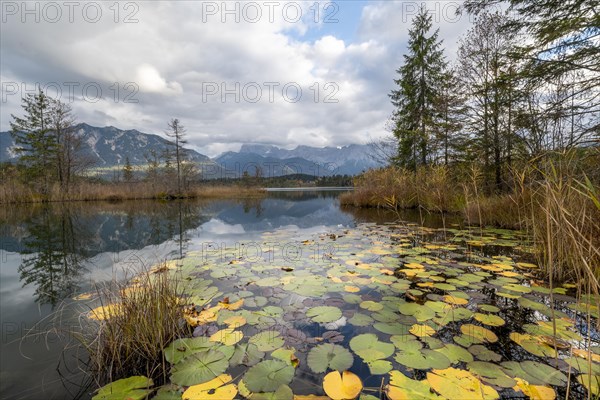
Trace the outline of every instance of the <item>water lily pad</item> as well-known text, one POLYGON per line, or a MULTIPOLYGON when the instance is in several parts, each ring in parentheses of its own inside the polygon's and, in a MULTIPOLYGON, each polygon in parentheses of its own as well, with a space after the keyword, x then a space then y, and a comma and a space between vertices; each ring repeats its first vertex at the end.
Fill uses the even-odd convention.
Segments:
POLYGON ((350 348, 360 357, 366 362, 373 361, 390 357, 394 353, 395 349, 394 344, 379 341, 375 334, 368 333, 356 336, 350 340, 350 348))
POLYGON ((383 333, 391 335, 400 335, 408 333, 410 327, 399 323, 387 323, 379 322, 372 325, 375 329, 383 333))
POLYGON ((600 376, 587 374, 583 374, 577 377, 578 382, 582 385, 594 396, 600 396, 600 376))
POLYGON ((243 333, 233 328, 229 328, 220 330, 210 336, 209 340, 213 342, 219 342, 229 346, 231 346, 239 342, 243 337, 243 333))
POLYGON ((336 371, 332 371, 324 377, 323 386, 326 394, 333 400, 344 400, 356 398, 362 390, 363 385, 359 377, 351 372, 347 371, 340 372, 336 371))
POLYGON ((254 365, 263 359, 265 353, 259 350, 255 344, 249 343, 238 344, 235 345, 235 349, 233 354, 229 361, 230 366, 236 366, 242 364, 248 366, 254 365))
POLYGON ((272 392, 255 393, 251 393, 248 397, 250 397, 254 400, 294 400, 294 396, 291 388, 287 385, 280 385, 276 391, 272 392))
POLYGON ((478 376, 488 383, 499 387, 510 388, 516 385, 516 381, 508 376, 500 366, 496 364, 480 361, 474 361, 467 364, 467 369, 475 375, 478 376))
POLYGON ((435 350, 445 355, 449 359, 452 364, 455 364, 459 362, 464 362, 468 363, 473 361, 473 357, 470 352, 463 348, 454 344, 448 343, 442 347, 435 350))
POLYGON ((367 310, 372 311, 378 311, 383 309, 383 305, 379 303, 372 301, 363 301, 360 303, 360 307, 367 310))
POLYGON ((171 382, 181 386, 190 386, 206 382, 212 379, 217 375, 224 373, 229 364, 225 354, 220 351, 210 349, 206 351, 190 355, 180 362, 174 365, 171 376, 171 382))
POLYGON ((150 389, 154 384, 152 380, 144 376, 135 376, 118 380, 108 384, 99 389, 98 393, 91 400, 117 400, 126 398, 133 400, 143 400, 154 390, 150 389))
POLYGON ((382 375, 387 373, 391 371, 393 367, 391 362, 386 360, 374 360, 376 361, 371 361, 366 364, 368 365, 371 375, 382 375))
POLYGON ((283 346, 284 344, 284 339, 280 337, 280 332, 270 331, 263 331, 256 334, 249 339, 249 343, 255 344, 260 351, 266 352, 274 350, 283 346))
POLYGON ((357 326, 367 326, 371 325, 374 321, 371 317, 365 314, 359 313, 354 313, 354 315, 347 321, 351 324, 357 326))
POLYGON ((469 352, 478 359, 482 361, 492 361, 497 362, 501 361, 502 357, 500 354, 496 353, 482 345, 473 345, 468 348, 469 352))
POLYGON ((436 331, 431 327, 427 325, 415 324, 409 330, 410 333, 418 337, 422 337, 434 335, 436 331))
POLYGON ((401 351, 396 354, 394 358, 398 363, 410 368, 426 370, 431 368, 442 369, 449 367, 451 364, 450 360, 444 355, 434 350, 426 349, 415 352, 401 351))
POLYGON ((384 389, 385 393, 390 400, 424 400, 441 399, 437 394, 431 392, 431 386, 427 380, 422 380, 420 381, 411 379, 407 377, 399 371, 390 371, 390 382, 384 389))
POLYGON ((526 373, 539 379, 543 381, 547 384, 555 386, 565 386, 568 380, 566 375, 560 371, 548 365, 539 362, 529 361, 521 361, 521 367, 526 373))
POLYGON ((527 334, 522 334, 514 332, 511 332, 509 336, 511 340, 512 340, 518 344, 524 349, 530 353, 542 357, 555 357, 556 353, 555 349, 547 344, 542 342, 535 337, 531 335, 527 334))
POLYGON ((531 399, 534 400, 553 400, 556 398, 556 394, 553 388, 546 386, 537 385, 533 385, 524 380, 519 378, 514 378, 517 383, 513 388, 516 391, 521 391, 531 399))
POLYGON ((276 390, 282 385, 287 385, 292 381, 295 371, 293 367, 280 360, 267 360, 257 364, 249 369, 244 376, 243 379, 246 386, 251 392, 272 392, 276 390))
POLYGON ((470 324, 465 324, 460 327, 461 332, 465 335, 470 337, 476 340, 480 342, 478 343, 487 342, 494 343, 498 341, 498 337, 491 331, 485 328, 476 325, 470 324))
POLYGON ((475 313, 474 316, 475 319, 485 325, 492 326, 502 326, 506 323, 503 319, 496 315, 490 314, 475 313))
POLYGON ((336 307, 328 306, 318 306, 309 309, 305 315, 310 318, 315 322, 322 323, 327 323, 336 321, 342 317, 342 313, 340 309, 336 307))
POLYGON ((197 352, 206 351, 216 345, 216 343, 210 341, 209 337, 199 337, 195 338, 191 338, 177 339, 164 349, 163 352, 167 361, 172 364, 176 364, 181 360, 186 357, 197 352))
POLYGON ((229 384, 233 378, 228 374, 223 374, 205 383, 191 386, 185 391, 181 397, 182 400, 208 400, 212 399, 217 400, 233 400, 238 392, 237 388, 235 384, 229 384))
POLYGON ((449 400, 478 399, 499 399, 499 394, 493 388, 484 384, 476 377, 467 371, 453 368, 435 369, 427 374, 427 379, 433 389, 438 393, 449 400))
POLYGON ((319 373, 325 372, 328 368, 335 370, 342 371, 349 369, 352 365, 354 361, 352 354, 345 348, 341 346, 333 344, 323 344, 312 348, 307 357, 307 361, 308 365, 313 372, 319 373))
POLYGON ((496 313, 500 311, 500 308, 497 307, 492 305, 486 304, 479 304, 478 306, 479 310, 489 312, 496 313))

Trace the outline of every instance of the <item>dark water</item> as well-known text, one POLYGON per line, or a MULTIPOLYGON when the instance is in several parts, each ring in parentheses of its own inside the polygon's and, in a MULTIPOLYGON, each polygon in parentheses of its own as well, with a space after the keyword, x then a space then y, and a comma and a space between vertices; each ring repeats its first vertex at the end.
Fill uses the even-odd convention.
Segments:
MULTIPOLYGON (((326 231, 330 227, 351 227, 360 222, 375 222, 382 223, 396 219, 395 215, 373 210, 340 209, 337 199, 339 191, 303 191, 299 192, 270 192, 265 199, 256 199, 169 202, 137 201, 117 203, 81 203, 3 207, 0 211, 0 315, 2 327, 0 374, 0 398, 5 399, 61 399, 85 397, 85 355, 74 350, 76 342, 68 333, 70 327, 78 325, 78 319, 66 310, 73 296, 91 289, 94 284, 107 281, 166 259, 179 258, 191 249, 197 249, 207 243, 229 244, 241 241, 251 241, 266 232, 290 229, 306 233, 326 231), (72 349, 65 352, 65 346, 72 349)), ((419 222, 419 216, 406 214, 406 218, 419 222)))

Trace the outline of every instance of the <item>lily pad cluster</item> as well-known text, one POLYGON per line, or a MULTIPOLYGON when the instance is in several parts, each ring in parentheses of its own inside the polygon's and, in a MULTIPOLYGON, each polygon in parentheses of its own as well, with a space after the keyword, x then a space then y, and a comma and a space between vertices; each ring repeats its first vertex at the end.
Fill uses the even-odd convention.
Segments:
MULTIPOLYGON (((584 332, 580 312, 592 309, 590 329, 596 323, 598 299, 587 297, 584 303, 572 297, 573 287, 548 288, 540 279, 524 233, 509 230, 451 229, 444 230, 414 226, 362 224, 354 228, 295 238, 293 252, 272 250, 259 257, 225 251, 205 253, 192 251, 174 267, 160 273, 174 274, 186 284, 187 301, 191 306, 182 311, 182 318, 194 332, 193 337, 177 339, 164 349, 164 356, 169 365, 169 384, 153 389, 147 380, 124 385, 135 396, 143 392, 159 399, 173 398, 194 399, 303 399, 310 395, 341 399, 377 399, 383 390, 389 399, 491 399, 515 395, 550 400, 568 385, 571 393, 599 395, 600 349, 584 332)), ((291 231, 275 231, 263 235, 263 243, 280 243, 289 250, 291 231)), ((119 309, 113 304, 108 309, 96 308, 90 316, 101 321, 119 309)), ((107 394, 105 387, 97 396, 107 394)))

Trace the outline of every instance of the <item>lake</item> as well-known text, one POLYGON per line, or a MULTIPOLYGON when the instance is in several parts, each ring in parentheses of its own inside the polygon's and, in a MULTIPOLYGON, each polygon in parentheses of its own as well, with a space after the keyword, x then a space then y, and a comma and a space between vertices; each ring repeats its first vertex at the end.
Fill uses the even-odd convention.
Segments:
MULTIPOLYGON (((429 369, 467 370, 503 397, 522 396, 525 391, 517 377, 562 396, 566 394, 565 373, 571 368, 589 375, 599 368, 595 362, 586 368, 580 358, 565 355, 564 344, 587 349, 599 342, 593 317, 590 326, 580 315, 581 307, 569 285, 551 291, 536 277, 528 237, 521 232, 463 227, 460 220, 411 212, 397 214, 375 210, 339 208, 339 191, 315 190, 287 191, 269 191, 264 199, 159 202, 79 203, 6 207, 1 212, 0 296, 2 327, 0 391, 2 399, 39 399, 90 398, 85 371, 86 356, 68 332, 81 323, 79 310, 96 306, 74 298, 111 279, 122 280, 166 260, 181 260, 177 272, 191 278, 190 293, 198 306, 213 306, 224 298, 246 304, 239 311, 223 309, 217 319, 194 333, 213 347, 212 352, 226 358, 233 372, 240 391, 260 387, 252 376, 280 365, 294 377, 279 377, 271 383, 284 392, 324 394, 321 384, 325 370, 337 369, 332 365, 320 365, 323 351, 346 360, 339 362, 363 380, 365 396, 377 397, 381 380, 392 370, 426 383, 429 369), (218 338, 227 317, 243 317, 239 343, 220 343, 218 338), (240 360, 234 364, 234 345, 263 356, 253 362, 240 360), (281 360, 281 353, 290 347, 300 362, 296 372, 281 360), (544 342, 552 316, 560 321, 557 342, 544 342), (550 310, 551 298, 556 308, 554 315, 550 310), (269 331, 269 341, 260 334, 269 331), (558 355, 558 365, 549 361, 558 355), (547 378, 534 371, 543 369, 547 378)), ((571 398, 583 396, 586 389, 574 378, 568 389, 571 398)), ((194 377, 175 375, 171 378, 182 386, 193 384, 194 377)))

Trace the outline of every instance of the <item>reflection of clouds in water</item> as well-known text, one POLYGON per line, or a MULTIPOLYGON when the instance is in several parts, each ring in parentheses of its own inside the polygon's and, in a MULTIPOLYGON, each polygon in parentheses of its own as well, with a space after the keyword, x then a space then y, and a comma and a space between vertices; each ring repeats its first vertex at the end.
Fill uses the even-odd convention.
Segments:
POLYGON ((241 234, 245 233, 244 227, 240 224, 229 224, 219 219, 212 218, 212 219, 205 223, 200 226, 199 231, 205 233, 220 235, 237 234, 241 234))

